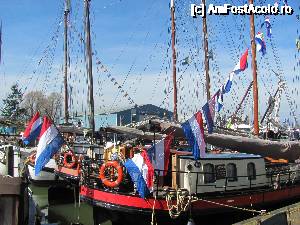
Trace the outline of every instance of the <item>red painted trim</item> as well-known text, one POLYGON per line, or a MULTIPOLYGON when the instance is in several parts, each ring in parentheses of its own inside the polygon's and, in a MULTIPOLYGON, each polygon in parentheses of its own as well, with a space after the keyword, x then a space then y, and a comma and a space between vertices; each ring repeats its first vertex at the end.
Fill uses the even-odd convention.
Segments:
MULTIPOLYGON (((207 199, 210 201, 227 205, 235 206, 240 207, 246 207, 251 205, 263 204, 287 200, 291 199, 295 197, 300 196, 300 185, 296 186, 290 187, 284 189, 278 190, 255 193, 251 195, 238 195, 230 197, 219 198, 215 198, 207 199)), ((93 200, 99 201, 115 205, 120 206, 131 208, 136 208, 152 210, 154 202, 154 198, 148 199, 143 199, 138 196, 128 195, 121 194, 116 192, 115 193, 94 189, 89 188, 85 186, 81 186, 80 193, 83 197, 93 200)), ((211 203, 206 201, 200 200, 193 202, 193 211, 204 211, 223 208, 224 206, 211 203)), ((167 211, 167 204, 165 199, 156 199, 155 209, 167 211)))
MULTIPOLYGON (((115 193, 108 192, 95 189, 92 189, 85 186, 81 186, 80 191, 81 195, 90 199, 101 201, 107 203, 124 206, 127 207, 132 207, 146 209, 152 209, 154 203, 154 199, 153 198, 149 199, 144 199, 138 196, 128 195, 123 195, 115 192, 115 193)), ((159 199, 161 200, 156 200, 155 209, 160 210, 167 210, 167 205, 165 200, 163 199, 159 199)))

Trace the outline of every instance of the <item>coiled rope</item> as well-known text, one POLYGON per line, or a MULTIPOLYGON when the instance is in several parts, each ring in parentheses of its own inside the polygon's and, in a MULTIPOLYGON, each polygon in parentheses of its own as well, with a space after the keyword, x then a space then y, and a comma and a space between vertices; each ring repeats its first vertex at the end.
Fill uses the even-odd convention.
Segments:
POLYGON ((189 198, 190 199, 188 190, 184 189, 180 189, 176 190, 169 190, 166 195, 166 200, 169 213, 170 217, 173 219, 179 217, 182 212, 186 212, 189 208, 190 204, 189 198), (174 198, 176 195, 176 204, 173 204, 173 203, 175 199, 174 198))

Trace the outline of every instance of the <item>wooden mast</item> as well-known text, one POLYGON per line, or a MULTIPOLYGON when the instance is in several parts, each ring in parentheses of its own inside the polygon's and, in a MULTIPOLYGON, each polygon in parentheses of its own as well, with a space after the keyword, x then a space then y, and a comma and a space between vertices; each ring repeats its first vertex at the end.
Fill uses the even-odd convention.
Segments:
POLYGON ((68 77, 67 79, 68 71, 68 17, 70 10, 69 5, 70 7, 70 3, 69 0, 65 0, 64 20, 64 114, 65 124, 68 124, 69 120, 68 101, 68 77))
MULTIPOLYGON (((255 31, 254 16, 253 12, 250 16, 250 21, 251 35, 251 39, 252 59, 252 63, 253 83, 253 97, 254 105, 253 103, 254 119, 254 135, 258 136, 259 135, 259 131, 258 112, 258 93, 257 74, 256 54, 255 31)), ((253 0, 249 0, 249 5, 252 4, 253 4, 253 0)))
POLYGON ((170 8, 171 12, 171 20, 172 38, 172 49, 173 55, 172 53, 173 71, 173 84, 174 96, 174 100, 173 98, 174 103, 173 118, 176 123, 178 121, 177 104, 177 88, 176 69, 176 63, 177 61, 175 44, 176 40, 175 39, 176 30, 175 21, 175 13, 174 0, 171 0, 170 8))
MULTIPOLYGON (((210 84, 209 67, 209 61, 208 44, 208 40, 207 27, 206 18, 205 15, 202 19, 203 27, 203 42, 205 57, 205 72, 206 82, 206 86, 207 102, 209 101, 211 97, 210 92, 210 84)), ((206 1, 206 0, 202 0, 202 3, 205 7, 206 1)))
POLYGON ((85 34, 86 50, 86 54, 87 72, 89 84, 88 86, 89 90, 88 89, 89 96, 88 100, 90 111, 89 121, 92 132, 91 136, 93 141, 95 130, 94 111, 94 107, 93 88, 93 84, 92 65, 92 49, 91 45, 90 28, 90 15, 89 17, 90 12, 89 9, 91 0, 84 0, 85 4, 85 34))

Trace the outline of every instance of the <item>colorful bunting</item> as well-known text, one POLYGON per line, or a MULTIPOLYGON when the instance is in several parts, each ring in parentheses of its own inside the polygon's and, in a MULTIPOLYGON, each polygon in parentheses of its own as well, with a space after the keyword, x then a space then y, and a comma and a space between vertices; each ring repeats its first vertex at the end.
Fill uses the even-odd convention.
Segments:
POLYGON ((260 32, 259 31, 255 37, 255 39, 257 46, 257 50, 262 53, 263 57, 266 53, 266 45, 264 41, 264 38, 263 33, 260 32))
POLYGON ((187 57, 182 60, 182 65, 189 65, 190 64, 190 60, 189 57, 187 57))
POLYGON ((224 86, 222 86, 222 92, 223 94, 228 93, 231 89, 233 79, 234 73, 235 72, 231 72, 228 77, 226 81, 224 86))
POLYGON ((299 52, 300 50, 300 39, 296 39, 296 47, 299 52))
POLYGON ((117 87, 121 93, 126 93, 122 95, 124 96, 122 97, 127 98, 127 99, 130 104, 134 104, 135 106, 135 103, 131 97, 129 95, 123 88, 121 84, 119 84, 117 80, 115 79, 117 78, 112 77, 111 73, 109 73, 107 69, 105 67, 100 60, 97 60, 97 63, 96 63, 106 74, 107 72, 107 76, 113 84, 113 85, 117 87))
POLYGON ((200 158, 204 158, 206 155, 206 144, 204 138, 204 134, 203 121, 201 112, 197 112, 197 113, 193 115, 190 119, 183 123, 182 126, 185 135, 189 143, 189 144, 192 148, 193 155, 196 160, 200 158))
POLYGON ((208 133, 212 133, 213 132, 214 122, 215 113, 216 105, 216 96, 218 95, 214 95, 202 108, 204 116, 206 120, 207 125, 208 133))
POLYGON ((271 32, 271 27, 270 18, 268 17, 267 16, 265 20, 263 24, 262 22, 261 28, 263 28, 264 25, 266 25, 267 33, 267 37, 271 38, 272 30, 271 32))
POLYGON ((220 112, 221 108, 222 110, 223 104, 223 92, 219 89, 217 93, 216 94, 217 101, 216 104, 216 108, 217 112, 220 112))
POLYGON ((235 67, 233 70, 234 73, 237 74, 238 74, 243 71, 247 68, 248 68, 248 64, 247 60, 248 56, 248 47, 245 52, 243 54, 239 62, 235 67))

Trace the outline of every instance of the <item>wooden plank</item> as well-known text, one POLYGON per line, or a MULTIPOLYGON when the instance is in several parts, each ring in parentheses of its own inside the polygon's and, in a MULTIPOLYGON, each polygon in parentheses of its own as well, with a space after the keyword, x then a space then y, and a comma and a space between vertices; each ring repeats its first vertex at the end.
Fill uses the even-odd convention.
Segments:
POLYGON ((177 174, 178 169, 177 164, 177 154, 172 154, 172 188, 177 189, 178 185, 177 183, 178 179, 177 180, 178 172, 177 174))

